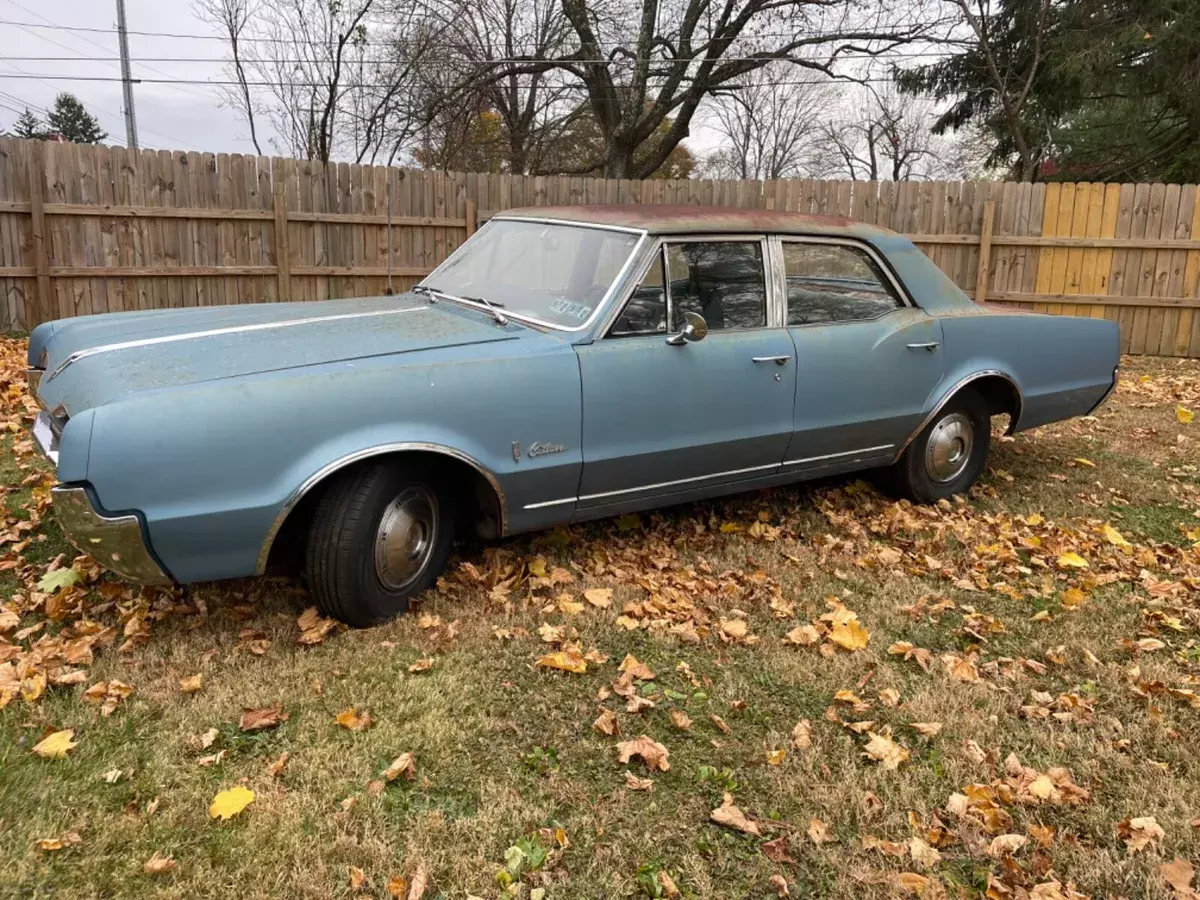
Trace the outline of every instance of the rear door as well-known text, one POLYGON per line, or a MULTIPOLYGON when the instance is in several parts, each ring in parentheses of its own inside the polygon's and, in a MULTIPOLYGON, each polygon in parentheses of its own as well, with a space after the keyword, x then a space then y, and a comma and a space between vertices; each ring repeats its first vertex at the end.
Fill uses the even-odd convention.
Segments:
POLYGON ((913 305, 872 247, 855 241, 817 238, 784 238, 778 244, 786 289, 788 329, 797 349, 797 381, 793 436, 786 454, 785 465, 812 470, 888 463, 919 423, 928 399, 942 378, 943 367, 941 322, 913 305))
POLYGON ((778 469, 791 436, 795 386, 794 345, 782 323, 781 299, 775 294, 775 279, 766 278, 767 241, 760 236, 667 240, 607 335, 591 344, 577 347, 583 383, 583 469, 578 505, 580 509, 667 495, 694 488, 753 478, 778 469), (672 344, 666 338, 679 332, 688 311, 703 315, 709 330, 701 341, 672 344))

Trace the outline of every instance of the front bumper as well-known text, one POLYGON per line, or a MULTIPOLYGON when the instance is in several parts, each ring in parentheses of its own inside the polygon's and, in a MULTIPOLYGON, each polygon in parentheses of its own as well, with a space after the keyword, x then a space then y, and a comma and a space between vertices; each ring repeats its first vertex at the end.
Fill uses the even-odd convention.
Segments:
MULTIPOLYGON (((139 518, 132 514, 106 516, 97 511, 85 487, 59 484, 51 492, 55 516, 65 535, 75 547, 125 579, 147 585, 170 585, 172 581, 155 559, 147 546, 139 518)), ((59 438, 66 420, 65 414, 58 417, 44 409, 35 418, 32 431, 35 442, 42 454, 57 467, 59 456, 59 438)), ((30 369, 31 388, 35 395, 40 370, 30 369)))
POLYGON ((137 516, 130 514, 109 517, 98 512, 93 505, 86 489, 80 486, 58 485, 52 489, 53 506, 58 523, 70 541, 82 552, 92 557, 100 564, 126 579, 146 585, 168 585, 172 582, 150 552, 144 539, 141 524, 137 516))

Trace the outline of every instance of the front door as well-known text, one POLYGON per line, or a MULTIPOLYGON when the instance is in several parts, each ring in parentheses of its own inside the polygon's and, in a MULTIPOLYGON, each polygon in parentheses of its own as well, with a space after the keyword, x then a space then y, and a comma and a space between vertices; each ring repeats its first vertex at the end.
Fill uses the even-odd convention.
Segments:
POLYGON ((889 463, 921 420, 927 402, 943 375, 941 322, 908 303, 898 285, 869 248, 854 242, 812 239, 781 241, 781 254, 787 288, 787 321, 797 354, 797 383, 793 438, 787 451, 785 464, 805 471, 889 463))
POLYGON ((592 344, 578 347, 583 393, 583 466, 578 508, 603 506, 761 476, 779 467, 791 436, 795 387, 794 346, 777 310, 781 304, 769 302, 769 282, 764 273, 766 242, 761 238, 667 241, 608 334, 592 344), (681 332, 687 311, 701 314, 709 330, 703 340, 668 343, 667 337, 681 332))

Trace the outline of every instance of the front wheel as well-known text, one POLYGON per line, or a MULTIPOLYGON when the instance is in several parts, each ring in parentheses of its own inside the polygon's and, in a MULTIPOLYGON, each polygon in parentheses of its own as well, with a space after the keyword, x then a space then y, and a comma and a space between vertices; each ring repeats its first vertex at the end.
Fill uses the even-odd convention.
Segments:
POLYGON ((961 391, 945 405, 907 448, 894 468, 895 481, 902 492, 916 502, 930 503, 967 491, 983 471, 990 444, 990 419, 988 406, 982 395, 968 388, 961 391))
POLYGON ((321 611, 355 627, 369 627, 406 611, 412 598, 431 587, 446 566, 453 540, 453 506, 437 473, 429 468, 381 462, 361 466, 334 478, 320 498, 309 531, 306 559, 311 588, 321 611))

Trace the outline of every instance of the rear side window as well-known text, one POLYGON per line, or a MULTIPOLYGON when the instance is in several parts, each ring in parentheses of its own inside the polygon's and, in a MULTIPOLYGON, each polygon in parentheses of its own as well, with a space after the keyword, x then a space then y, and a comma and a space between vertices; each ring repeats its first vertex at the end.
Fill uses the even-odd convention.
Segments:
POLYGON ((867 252, 857 247, 834 244, 785 242, 783 248, 788 306, 788 325, 799 325, 861 321, 875 319, 897 308, 901 303, 883 272, 867 252))

